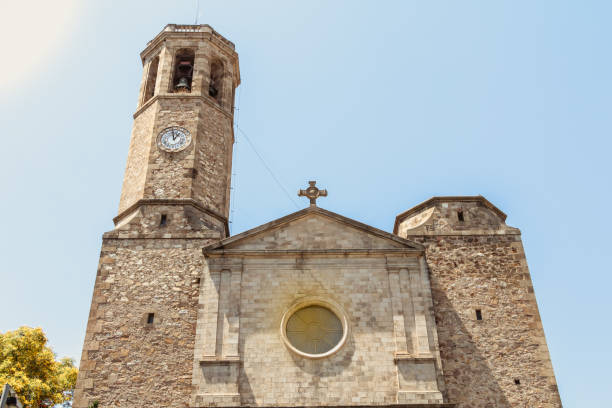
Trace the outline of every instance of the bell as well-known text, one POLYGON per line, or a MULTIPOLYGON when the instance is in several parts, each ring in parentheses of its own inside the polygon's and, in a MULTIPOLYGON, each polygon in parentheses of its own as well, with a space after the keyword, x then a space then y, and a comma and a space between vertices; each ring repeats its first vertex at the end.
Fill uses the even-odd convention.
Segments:
POLYGON ((181 92, 181 91, 185 92, 189 92, 190 90, 190 85, 187 77, 181 77, 179 80, 179 81, 175 87, 175 89, 177 92, 181 92))
POLYGON ((180 61, 177 68, 180 73, 185 76, 191 76, 193 69, 191 62, 187 61, 180 61))
POLYGON ((213 97, 216 97, 218 95, 218 91, 216 87, 215 87, 213 83, 212 82, 209 86, 209 95, 213 97))

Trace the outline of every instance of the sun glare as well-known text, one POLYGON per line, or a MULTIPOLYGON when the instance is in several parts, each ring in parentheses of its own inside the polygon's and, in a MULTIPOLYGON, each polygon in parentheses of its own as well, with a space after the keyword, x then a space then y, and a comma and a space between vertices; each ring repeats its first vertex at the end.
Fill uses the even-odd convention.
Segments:
POLYGON ((27 82, 33 80, 44 71, 49 62, 53 61, 54 55, 59 54, 70 38, 70 33, 76 29, 79 14, 82 7, 78 0, 57 0, 53 1, 36 0, 32 1, 0 1, 0 33, 3 39, 3 54, 5 58, 0 67, 0 91, 8 91, 18 88, 27 87, 27 82))

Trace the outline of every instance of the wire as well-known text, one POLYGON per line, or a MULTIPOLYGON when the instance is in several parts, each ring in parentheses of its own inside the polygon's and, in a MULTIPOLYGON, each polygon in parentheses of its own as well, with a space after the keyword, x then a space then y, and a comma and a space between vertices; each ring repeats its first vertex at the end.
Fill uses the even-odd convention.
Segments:
MULTIPOLYGON (((236 207, 237 197, 237 173, 232 170, 230 188, 230 222, 229 220, 230 228, 230 236, 236 207)), ((238 88, 237 97, 237 106, 234 106, 235 114, 235 125, 237 126, 238 122, 239 122, 240 104, 242 88, 238 88)), ((236 138, 234 144, 232 162, 232 168, 235 168, 238 146, 238 138, 236 138)))
POLYGON ((276 183, 282 190, 290 201, 291 201, 297 209, 301 208, 298 205, 285 188, 274 174, 263 158, 259 153, 249 138, 243 130, 236 124, 235 126, 239 131, 245 138, 251 147, 266 169, 272 177, 276 183))

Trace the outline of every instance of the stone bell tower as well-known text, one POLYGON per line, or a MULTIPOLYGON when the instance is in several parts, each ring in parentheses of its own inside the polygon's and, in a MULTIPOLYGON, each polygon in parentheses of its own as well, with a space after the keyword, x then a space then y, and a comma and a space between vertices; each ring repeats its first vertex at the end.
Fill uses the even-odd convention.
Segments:
POLYGON ((198 302, 198 289, 203 266, 202 248, 228 236, 228 222, 233 134, 233 114, 234 92, 240 81, 238 57, 233 44, 207 25, 169 25, 149 43, 141 54, 144 70, 129 150, 118 214, 114 219, 115 229, 104 234, 75 393, 74 408, 84 408, 96 400, 103 406, 157 406, 178 407, 187 405, 192 389, 192 365, 198 302))
POLYGON ((156 233, 161 226, 167 231, 195 232, 205 229, 220 231, 226 237, 229 210, 231 166, 233 139, 233 110, 235 89, 240 82, 237 54, 232 43, 220 35, 207 25, 169 25, 149 43, 141 54, 144 68, 137 110, 134 115, 134 123, 118 214, 114 221, 119 228, 136 215, 147 219, 138 226, 140 233, 156 233))

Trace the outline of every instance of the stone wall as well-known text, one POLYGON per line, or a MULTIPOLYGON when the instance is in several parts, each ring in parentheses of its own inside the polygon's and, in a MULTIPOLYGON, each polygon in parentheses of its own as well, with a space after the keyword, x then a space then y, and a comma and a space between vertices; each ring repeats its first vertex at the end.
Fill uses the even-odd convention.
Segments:
POLYGON ((226 220, 208 212, 194 201, 186 199, 177 199, 175 200, 142 200, 130 210, 126 211, 123 215, 115 218, 116 228, 104 234, 104 238, 128 238, 132 239, 145 238, 186 238, 190 239, 199 238, 219 239, 228 235, 226 220))
POLYGON ((198 135, 198 123, 199 111, 202 107, 202 102, 197 98, 185 96, 172 95, 161 97, 156 101, 158 106, 152 133, 147 175, 145 185, 144 197, 152 199, 191 198, 191 193, 194 176, 191 169, 194 168, 195 149, 199 140, 198 135), (157 144, 159 135, 162 131, 171 126, 179 126, 188 130, 192 137, 191 145, 179 152, 167 152, 159 148, 157 144))
POLYGON ((157 103, 153 103, 149 108, 136 118, 134 122, 130 143, 119 206, 119 214, 135 203, 144 196, 145 182, 148 169, 149 154, 151 147, 157 107, 157 103))
POLYGON ((123 239, 105 238, 103 243, 76 388, 74 408, 85 408, 91 401, 100 400, 100 407, 139 407, 148 406, 185 407, 190 398, 194 340, 197 311, 199 279, 203 265, 201 247, 211 240, 139 239, 123 239), (147 323, 149 313, 154 313, 153 324, 147 323))
MULTIPOLYGON (((392 404, 399 402, 441 402, 433 356, 428 344, 426 328, 424 333, 429 361, 415 362, 412 346, 409 362, 402 364, 395 359, 397 348, 394 327, 394 316, 385 257, 323 258, 310 257, 299 259, 270 257, 244 260, 243 270, 225 266, 204 274, 202 280, 202 324, 209 321, 209 326, 202 328, 201 342, 197 345, 194 380, 197 385, 192 406, 265 406, 294 405, 298 406, 392 404), (326 299, 341 305, 348 317, 351 332, 346 344, 333 356, 321 359, 309 359, 294 354, 284 345, 280 331, 282 315, 296 302, 311 297, 326 299), (236 297, 239 322, 232 322, 233 316, 223 305, 236 297), (406 369, 399 376, 405 383, 398 383, 398 363, 406 369), (232 323, 236 332, 232 350, 232 323), (206 350, 212 353, 207 360, 202 359, 206 350), (219 319, 227 326, 219 330, 219 319), (232 363, 231 357, 241 360, 232 363)), ((417 336, 415 324, 401 325, 410 339, 417 336)), ((415 258, 412 269, 420 270, 415 258)), ((411 283, 403 281, 404 289, 411 283)), ((402 303, 402 296, 398 293, 397 297, 402 303)), ((414 323, 414 314, 408 313, 414 323)))
POLYGON ((206 207, 229 218, 232 157, 234 138, 232 124, 232 118, 224 111, 210 104, 204 104, 200 110, 198 126, 198 138, 195 156, 194 168, 196 172, 191 194, 192 197, 206 207))
POLYGON ((323 406, 384 405, 402 403, 443 403, 444 379, 441 372, 431 293, 421 248, 391 235, 357 223, 335 214, 311 207, 237 237, 221 241, 219 249, 206 249, 207 258, 202 273, 193 370, 194 392, 191 406, 323 406), (338 351, 329 357, 314 359, 294 353, 284 343, 281 324, 284 314, 294 306, 311 298, 338 304, 348 322, 348 340, 338 351))
POLYGON ((561 403, 548 351, 519 231, 505 225, 503 215, 487 207, 481 199, 471 201, 439 200, 399 221, 397 228, 401 235, 426 246, 427 262, 430 272, 435 314, 448 399, 462 407, 560 407, 561 403), (464 211, 464 221, 458 221, 457 211, 464 211), (480 310, 481 320, 477 320, 476 310, 480 310))

